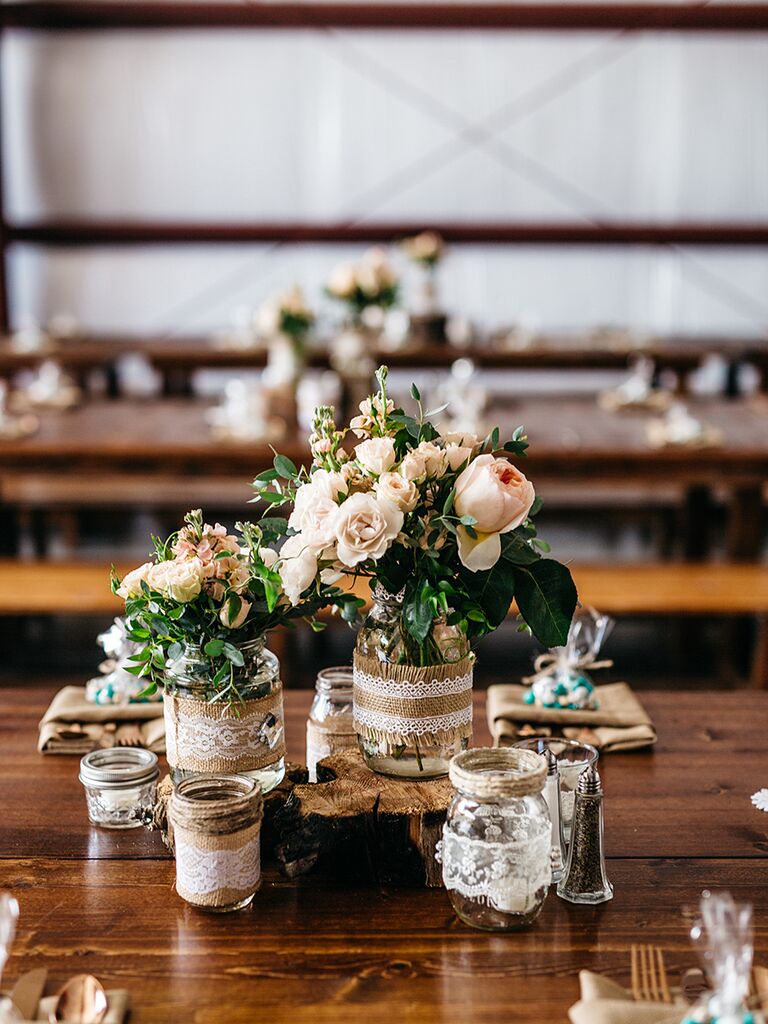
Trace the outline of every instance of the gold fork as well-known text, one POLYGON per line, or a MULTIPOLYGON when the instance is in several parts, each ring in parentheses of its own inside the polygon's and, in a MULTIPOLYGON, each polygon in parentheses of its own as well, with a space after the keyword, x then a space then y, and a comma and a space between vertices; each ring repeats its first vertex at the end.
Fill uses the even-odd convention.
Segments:
POLYGON ((143 745, 143 739, 140 728, 136 723, 128 723, 118 727, 116 735, 116 745, 126 747, 139 747, 143 745))
POLYGON ((631 949, 631 985, 633 998, 638 1001, 672 1003, 671 994, 669 989, 662 951, 660 947, 647 944, 632 944, 631 949))

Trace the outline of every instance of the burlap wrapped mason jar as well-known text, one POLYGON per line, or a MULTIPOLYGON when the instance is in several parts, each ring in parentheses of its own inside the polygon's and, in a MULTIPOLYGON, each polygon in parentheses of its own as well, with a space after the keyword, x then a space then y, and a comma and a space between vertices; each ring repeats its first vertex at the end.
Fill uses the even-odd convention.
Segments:
POLYGON ((209 661, 197 647, 189 645, 180 658, 167 666, 164 684, 164 705, 167 757, 174 783, 195 775, 215 773, 248 775, 256 780, 265 793, 278 785, 284 776, 284 727, 282 686, 278 659, 265 647, 263 636, 240 646, 245 665, 234 669, 233 682, 236 691, 225 699, 211 687, 209 661))
POLYGON ((260 886, 260 832, 263 815, 263 796, 257 781, 244 776, 209 775, 186 779, 178 784, 170 799, 169 818, 173 829, 176 866, 176 888, 179 895, 191 905, 213 912, 227 912, 247 906, 260 886))

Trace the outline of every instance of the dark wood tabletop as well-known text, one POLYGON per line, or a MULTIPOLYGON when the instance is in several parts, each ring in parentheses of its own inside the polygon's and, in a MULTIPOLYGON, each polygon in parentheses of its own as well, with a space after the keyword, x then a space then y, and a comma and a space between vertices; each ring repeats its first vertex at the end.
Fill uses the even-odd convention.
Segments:
MULTIPOLYGON (((539 919, 529 931, 503 935, 475 931, 458 922, 443 890, 376 888, 311 875, 290 883, 266 864, 264 886, 249 910, 221 917, 205 915, 184 904, 173 891, 173 866, 156 833, 104 831, 89 827, 75 757, 43 757, 36 752, 37 725, 55 686, 0 689, 0 756, 3 797, 0 836, 0 885, 18 896, 21 912, 17 941, 6 971, 8 984, 29 968, 47 966, 52 990, 78 971, 94 972, 107 986, 131 989, 134 1022, 355 1022, 520 1022, 565 1024, 568 1008, 578 997, 578 970, 588 967, 628 984, 630 944, 639 940, 660 944, 673 984, 696 959, 687 939, 682 907, 695 907, 703 888, 726 888, 754 904, 757 962, 768 962, 768 816, 751 805, 749 795, 768 781, 768 693, 642 694, 659 731, 659 743, 653 751, 606 755, 600 762, 606 790, 608 870, 617 892, 612 902, 596 908, 576 907, 550 895, 539 919)), ((301 760, 309 692, 286 693, 288 756, 301 760)), ((476 743, 488 742, 481 694, 477 694, 476 743)))
MULTIPOLYGON (((761 482, 768 477, 768 400, 761 398, 743 400, 701 399, 689 403, 692 412, 706 424, 722 431, 723 447, 653 449, 644 432, 651 415, 646 412, 611 413, 601 409, 593 396, 561 397, 550 395, 508 399, 501 408, 489 412, 488 421, 499 422, 503 431, 524 424, 532 444, 524 464, 532 478, 590 482, 607 479, 712 483, 761 482)), ((296 434, 244 443, 215 439, 204 415, 214 401, 171 399, 94 401, 68 412, 42 412, 38 433, 20 440, 0 440, 0 469, 107 470, 182 472, 191 468, 210 476, 240 472, 247 478, 272 461, 270 444, 299 461, 309 458, 305 438, 296 434)))

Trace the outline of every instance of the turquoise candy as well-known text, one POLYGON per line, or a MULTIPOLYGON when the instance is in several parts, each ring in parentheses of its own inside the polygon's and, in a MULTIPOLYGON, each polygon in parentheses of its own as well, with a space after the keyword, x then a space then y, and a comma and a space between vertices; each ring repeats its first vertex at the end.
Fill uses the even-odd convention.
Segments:
POLYGON ((571 703, 567 705, 568 709, 573 710, 578 710, 580 709, 580 705, 576 703, 571 703))
POLYGON ((577 685, 586 688, 591 693, 594 689, 593 685, 585 676, 580 676, 577 681, 577 685))
POLYGON ((555 695, 560 696, 566 695, 569 691, 569 687, 562 683, 559 683, 554 690, 555 695))
POLYGON ((527 690, 523 697, 523 702, 527 705, 531 705, 535 703, 535 696, 532 690, 527 690))
POLYGON ((560 706, 559 702, 555 701, 548 702, 544 702, 542 707, 549 708, 559 708, 560 706))

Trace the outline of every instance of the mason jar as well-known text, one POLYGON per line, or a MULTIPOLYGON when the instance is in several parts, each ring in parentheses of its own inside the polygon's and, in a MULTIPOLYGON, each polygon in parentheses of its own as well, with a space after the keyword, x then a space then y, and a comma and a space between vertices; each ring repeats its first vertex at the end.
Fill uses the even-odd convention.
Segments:
POLYGON ((551 881, 551 821, 543 790, 547 775, 546 760, 534 752, 510 748, 476 748, 464 752, 451 759, 449 778, 456 792, 448 811, 438 855, 442 865, 444 883, 456 913, 464 922, 476 928, 499 931, 524 928, 534 921, 543 906, 551 881))
POLYGON ((250 904, 261 883, 260 848, 260 832, 263 815, 263 795, 256 780, 240 775, 201 775, 181 781, 171 796, 168 813, 173 832, 177 892, 184 900, 201 909, 218 913, 240 909, 250 904))
POLYGON ((418 646, 406 629, 403 620, 404 593, 391 594, 378 583, 374 589, 372 606, 359 631, 355 648, 354 713, 360 748, 366 764, 374 771, 389 776, 424 779, 447 775, 450 758, 467 748, 471 736, 473 659, 466 637, 457 626, 450 626, 442 619, 436 621, 430 634, 428 653, 418 646))
POLYGON ((151 819, 155 805, 157 782, 159 776, 158 759, 154 753, 144 748, 116 747, 92 751, 81 759, 79 777, 85 789, 88 814, 91 823, 104 828, 127 829, 139 827, 148 823, 151 819))
POLYGON ((164 705, 167 757, 174 783, 202 774, 220 773, 245 775, 255 780, 266 794, 283 780, 285 769, 284 721, 282 688, 279 660, 265 645, 265 639, 260 637, 239 645, 244 663, 242 667, 232 666, 231 688, 224 694, 212 685, 214 666, 198 645, 187 645, 178 659, 167 663, 164 679, 164 705))
POLYGON ((317 782, 316 768, 318 761, 340 751, 357 748, 357 737, 353 722, 353 674, 351 666, 339 666, 322 669, 316 677, 316 691, 307 723, 306 758, 310 782, 317 782))

